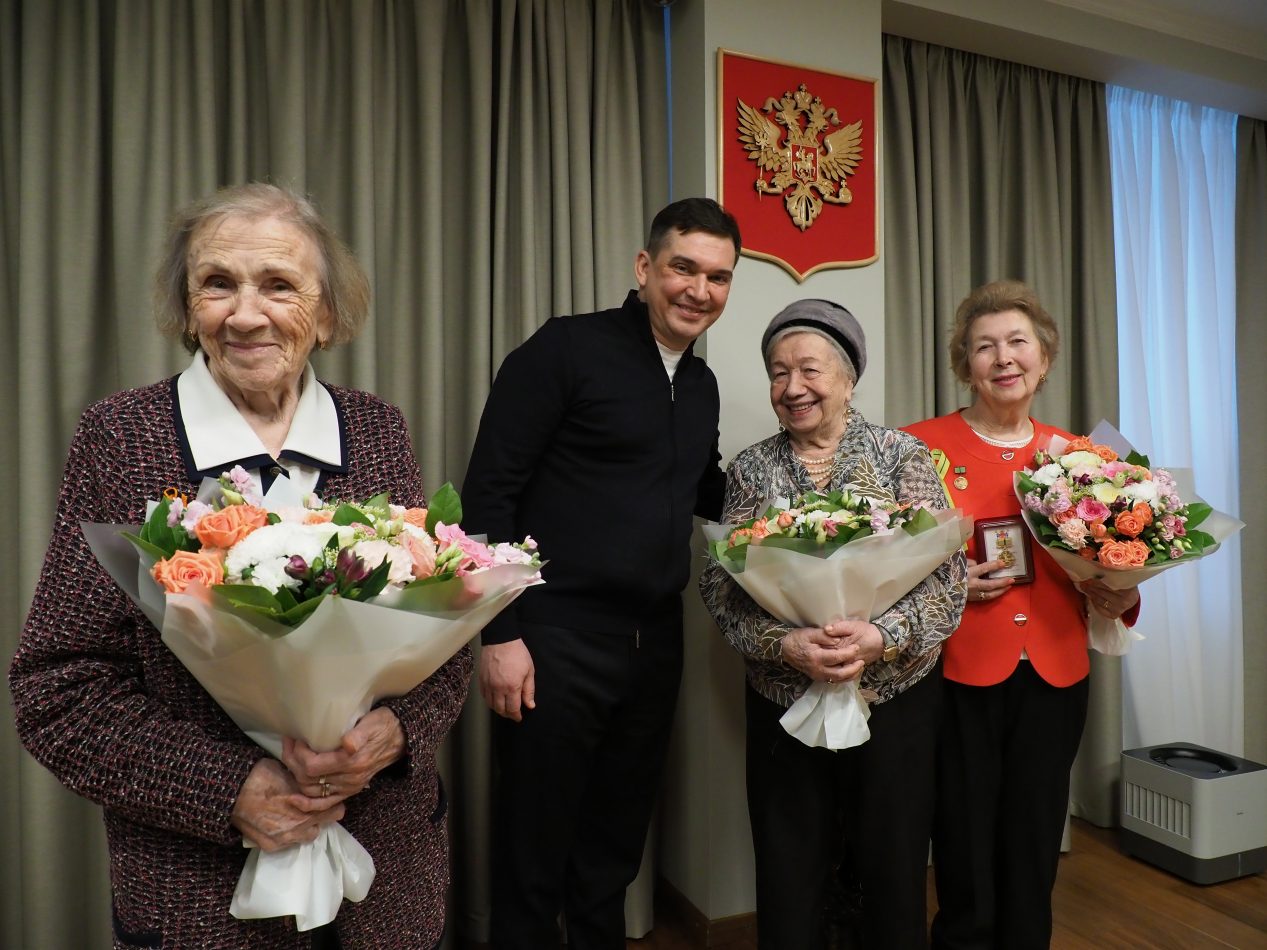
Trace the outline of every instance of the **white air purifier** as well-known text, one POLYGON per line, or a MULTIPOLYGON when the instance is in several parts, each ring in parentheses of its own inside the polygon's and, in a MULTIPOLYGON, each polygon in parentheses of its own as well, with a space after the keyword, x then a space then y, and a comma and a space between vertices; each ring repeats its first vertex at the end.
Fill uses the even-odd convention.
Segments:
POLYGON ((1128 853, 1198 884, 1211 884, 1267 870, 1267 766, 1189 743, 1174 743, 1121 752, 1121 846, 1128 853))

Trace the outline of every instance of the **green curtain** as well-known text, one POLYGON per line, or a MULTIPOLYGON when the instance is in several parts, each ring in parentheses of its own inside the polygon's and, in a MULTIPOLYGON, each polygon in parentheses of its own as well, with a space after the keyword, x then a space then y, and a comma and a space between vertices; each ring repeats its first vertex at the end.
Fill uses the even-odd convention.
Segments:
MULTIPOLYGON (((1267 539, 1260 527, 1267 522, 1267 505, 1257 479, 1249 475, 1267 468, 1267 455, 1259 426, 1267 415, 1267 392, 1256 372, 1267 352, 1267 271, 1264 267, 1263 251, 1267 246, 1267 122, 1241 116, 1236 126, 1237 154, 1236 282, 1238 371, 1237 375, 1240 465, 1242 473, 1240 518, 1250 527, 1240 534, 1242 564, 1260 566, 1267 562, 1267 539)), ((1244 643, 1245 757, 1267 764, 1267 586, 1250 581, 1242 586, 1244 643)))
MULTIPOLYGON (((0 488, 13 513, 0 654, 12 656, 47 541, 65 450, 80 412, 91 400, 177 372, 188 358, 153 329, 148 292, 165 220, 174 209, 225 184, 267 178, 308 192, 367 268, 375 293, 371 324, 355 343, 316 358, 321 377, 374 391, 405 410, 429 490, 461 478, 489 383, 503 356, 549 316, 622 300, 650 214, 666 201, 663 63, 658 6, 633 0, 0 0, 0 303, 4 338, 0 446, 0 488)), ((0 944, 11 947, 91 948, 111 945, 105 849, 98 808, 66 792, 19 748, 9 714, 0 717, 0 828, 9 858, 0 874, 0 944)), ((448 745, 456 903, 451 932, 478 932, 486 915, 488 716, 475 698, 448 745)))
MULTIPOLYGON (((1089 431, 1102 417, 1117 422, 1116 301, 1107 109, 1103 84, 894 36, 884 36, 885 289, 887 338, 903 342, 886 350, 886 417, 896 425, 952 411, 968 401, 950 369, 947 348, 956 306, 971 289, 994 278, 1017 278, 1030 284, 1058 324, 1062 348, 1033 411, 1037 418, 1076 431, 1089 431)), ((1120 659, 1092 654, 1092 706, 1074 778, 1074 811, 1104 825, 1114 821, 1114 786, 1121 746, 1120 659)))

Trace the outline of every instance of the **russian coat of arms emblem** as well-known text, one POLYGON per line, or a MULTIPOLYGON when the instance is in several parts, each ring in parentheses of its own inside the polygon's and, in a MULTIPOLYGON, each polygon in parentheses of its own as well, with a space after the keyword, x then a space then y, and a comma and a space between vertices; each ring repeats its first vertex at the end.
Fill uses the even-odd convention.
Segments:
POLYGON ((760 194, 783 195, 787 211, 795 225, 803 231, 813 225, 827 203, 845 205, 853 201, 846 177, 854 174, 862 160, 862 120, 844 125, 836 109, 828 106, 801 82, 797 90, 785 92, 779 100, 770 96, 759 110, 738 98, 737 103, 739 139, 758 169, 754 187, 760 194))
POLYGON ((800 282, 824 268, 865 266, 879 258, 879 167, 880 161, 878 80, 771 60, 720 48, 717 68, 718 198, 736 218, 743 232, 743 255, 776 263, 800 282))

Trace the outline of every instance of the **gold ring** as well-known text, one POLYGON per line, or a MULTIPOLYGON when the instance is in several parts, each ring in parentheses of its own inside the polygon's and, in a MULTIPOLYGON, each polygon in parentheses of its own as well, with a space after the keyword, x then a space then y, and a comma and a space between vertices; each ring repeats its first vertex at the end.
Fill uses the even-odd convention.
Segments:
POLYGON ((331 785, 323 776, 319 781, 321 792, 321 797, 328 797, 331 790, 331 785))

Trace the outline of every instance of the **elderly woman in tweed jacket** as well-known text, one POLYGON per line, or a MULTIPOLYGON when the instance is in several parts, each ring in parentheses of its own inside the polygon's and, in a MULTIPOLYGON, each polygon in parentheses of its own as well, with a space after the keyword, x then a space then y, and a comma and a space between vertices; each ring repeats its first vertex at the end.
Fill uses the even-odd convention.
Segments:
POLYGON ((351 339, 368 314, 369 287, 363 271, 304 198, 274 186, 257 184, 227 189, 176 216, 158 282, 159 326, 182 337, 194 358, 181 375, 104 399, 85 410, 69 450, 49 549, 10 675, 19 735, 29 751, 70 789, 102 805, 109 842, 115 947, 216 948, 431 948, 442 937, 447 874, 445 804, 434 755, 467 696, 472 656, 466 647, 420 686, 371 710, 348 732, 339 751, 319 753, 289 739, 282 760, 273 759, 244 735, 161 642, 158 632, 98 565, 81 535, 80 522, 140 523, 147 501, 169 487, 193 495, 203 479, 241 464, 262 490, 283 472, 301 489, 330 498, 364 497, 385 490, 402 506, 425 505, 421 476, 401 412, 370 394, 319 383, 307 361, 312 350, 351 339), (292 918, 237 920, 228 909, 247 854, 243 840, 269 851, 314 839, 322 825, 341 821, 376 861, 377 878, 363 902, 344 905, 333 925, 298 934, 292 918))

